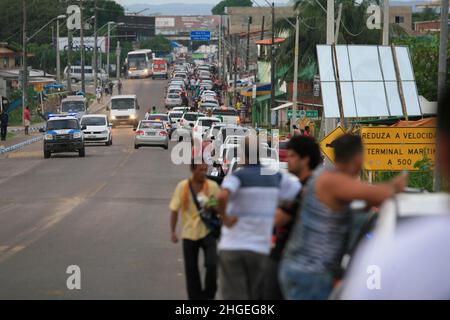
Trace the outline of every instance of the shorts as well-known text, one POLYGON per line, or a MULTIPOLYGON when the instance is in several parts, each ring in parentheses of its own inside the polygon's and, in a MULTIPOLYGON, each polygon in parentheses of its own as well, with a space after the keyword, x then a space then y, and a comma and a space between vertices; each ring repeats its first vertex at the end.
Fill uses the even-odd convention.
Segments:
POLYGON ((30 126, 30 120, 25 120, 24 123, 25 126, 28 127, 30 126))

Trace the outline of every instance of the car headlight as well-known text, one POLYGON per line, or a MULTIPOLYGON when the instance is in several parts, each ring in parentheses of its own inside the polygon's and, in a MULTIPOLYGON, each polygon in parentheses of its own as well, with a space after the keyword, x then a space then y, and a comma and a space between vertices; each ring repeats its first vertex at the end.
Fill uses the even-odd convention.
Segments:
POLYGON ((75 139, 79 139, 83 137, 83 133, 81 132, 77 132, 73 134, 73 138, 75 139))
POLYGON ((111 120, 115 120, 116 118, 116 116, 111 116, 110 118, 111 120))
POLYGON ((102 131, 101 134, 108 134, 109 133, 108 130, 104 130, 106 131, 102 131))
POLYGON ((45 134, 44 139, 45 140, 53 140, 53 135, 51 134, 45 134))
POLYGON ((136 115, 131 115, 130 118, 131 119, 133 120, 136 119, 136 115))

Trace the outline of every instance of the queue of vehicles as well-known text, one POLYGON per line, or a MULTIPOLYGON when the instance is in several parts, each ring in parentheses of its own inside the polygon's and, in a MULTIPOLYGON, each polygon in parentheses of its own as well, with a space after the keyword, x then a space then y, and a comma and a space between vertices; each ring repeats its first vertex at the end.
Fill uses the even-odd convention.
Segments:
MULTIPOLYGON (((85 157, 85 146, 91 143, 102 144, 110 147, 113 143, 112 127, 122 125, 131 125, 135 131, 134 140, 134 147, 138 149, 145 146, 157 146, 168 150, 170 140, 175 141, 191 140, 197 138, 216 146, 221 142, 226 145, 230 144, 223 130, 228 128, 234 135, 238 129, 245 133, 247 129, 240 126, 238 112, 232 108, 221 107, 219 103, 220 93, 212 90, 213 76, 210 65, 195 65, 183 61, 177 63, 171 74, 166 96, 165 104, 168 113, 148 113, 143 120, 139 118, 140 105, 136 95, 113 95, 106 108, 107 114, 89 114, 87 99, 83 96, 70 96, 62 100, 58 112, 49 115, 46 127, 41 130, 44 134, 44 157, 49 158, 53 153, 68 152, 76 152, 81 157, 85 157), (193 91, 193 87, 200 87, 200 101, 194 111, 186 102, 189 90, 193 91)), ((128 77, 169 77, 168 65, 161 59, 155 59, 150 49, 130 52, 127 57, 128 71, 128 77)), ((222 172, 226 172, 227 157, 222 156, 223 151, 219 151, 216 164, 224 165, 222 172)))

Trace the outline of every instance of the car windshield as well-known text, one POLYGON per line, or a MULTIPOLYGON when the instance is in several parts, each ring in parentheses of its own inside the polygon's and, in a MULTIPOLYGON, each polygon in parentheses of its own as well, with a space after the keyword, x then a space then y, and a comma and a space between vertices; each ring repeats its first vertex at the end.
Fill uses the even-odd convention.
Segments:
POLYGON ((47 130, 55 130, 74 129, 79 129, 79 125, 77 120, 75 119, 62 119, 60 120, 54 120, 48 121, 47 126, 47 130))
POLYGON ((135 108, 135 104, 134 99, 112 99, 111 102, 111 109, 116 110, 124 110, 133 109, 135 108))
POLYGON ((102 126, 106 125, 106 118, 102 117, 86 117, 81 119, 81 125, 88 126, 102 126))
POLYGON ((165 121, 168 121, 168 116, 166 115, 149 115, 148 118, 148 120, 165 121))
POLYGON ((138 127, 141 129, 164 129, 163 123, 159 122, 141 122, 140 126, 138 127))
POLYGON ((247 134, 248 130, 245 128, 239 127, 241 128, 222 128, 221 132, 223 141, 225 141, 226 137, 230 135, 240 136, 244 136, 247 134))
POLYGON ((82 101, 67 101, 62 103, 61 111, 64 112, 81 112, 86 110, 85 105, 86 104, 82 101))
POLYGON ((232 109, 228 109, 224 110, 220 109, 215 109, 217 110, 213 110, 213 115, 226 116, 238 116, 238 114, 236 110, 232 109))
POLYGON ((189 114, 185 114, 184 119, 188 121, 196 121, 198 117, 198 114, 193 114, 187 113, 189 114))
POLYGON ((183 115, 183 113, 171 113, 169 116, 172 122, 176 119, 180 119, 183 115))
POLYGON ((207 119, 203 120, 199 120, 199 125, 205 127, 211 127, 213 123, 221 122, 218 120, 207 119))

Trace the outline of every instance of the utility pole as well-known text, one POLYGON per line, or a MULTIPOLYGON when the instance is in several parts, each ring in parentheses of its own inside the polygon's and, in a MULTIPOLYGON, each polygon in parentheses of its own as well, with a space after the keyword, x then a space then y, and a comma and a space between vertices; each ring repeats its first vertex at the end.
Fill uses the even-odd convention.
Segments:
POLYGON ((268 122, 268 126, 271 130, 272 128, 272 120, 271 122, 272 109, 275 108, 276 103, 275 98, 275 5, 273 1, 272 3, 272 25, 271 58, 271 102, 267 112, 268 122))
POLYGON ((327 17, 326 32, 326 43, 329 45, 333 44, 335 34, 334 30, 335 16, 335 5, 334 0, 327 0, 327 14, 326 19, 327 17))
POLYGON ((72 81, 71 76, 71 59, 73 42, 72 31, 70 30, 68 30, 68 42, 67 61, 67 87, 68 91, 72 91, 71 82, 72 81))
POLYGON ((108 23, 108 34, 107 53, 107 74, 109 78, 110 72, 110 58, 111 34, 111 24, 108 23))
POLYGON ((80 18, 81 22, 80 31, 80 52, 81 80, 81 90, 84 94, 85 92, 85 65, 84 56, 85 52, 84 39, 84 30, 83 9, 83 0, 81 0, 80 3, 80 18))
POLYGON ((120 41, 117 41, 116 54, 116 78, 119 79, 120 79, 120 69, 121 71, 120 64, 120 60, 121 52, 120 41))
POLYGON ((252 23, 252 18, 250 15, 248 18, 247 39, 246 57, 246 70, 249 75, 250 68, 249 68, 250 50, 250 27, 252 23))
POLYGON ((98 44, 97 46, 98 40, 97 30, 98 26, 98 15, 97 4, 98 6, 97 0, 95 0, 94 3, 94 43, 93 60, 92 64, 94 79, 94 88, 97 88, 98 84, 97 73, 98 75, 98 63, 97 59, 98 53, 98 44))
MULTIPOLYGON (((327 0, 327 13, 326 36, 326 44, 331 46, 334 42, 335 38, 335 10, 334 0, 327 0)), ((321 127, 324 129, 320 131, 322 138, 332 131, 336 126, 338 122, 334 119, 325 119, 324 116, 325 114, 323 110, 322 116, 321 127)))
MULTIPOLYGON (((438 68, 438 101, 442 101, 442 99, 445 93, 446 89, 447 62, 448 38, 449 34, 448 25, 448 16, 449 0, 441 0, 441 8, 440 31, 439 61, 438 68)), ((434 172, 435 175, 434 178, 433 188, 435 192, 441 191, 441 177, 439 168, 436 164, 434 172)), ((445 106, 449 108, 450 106, 445 106)))
POLYGON ((60 68, 61 70, 60 56, 60 52, 59 41, 60 31, 59 20, 57 20, 56 23, 57 23, 56 28, 56 66, 57 80, 58 84, 61 83, 61 73, 60 68))
POLYGON ((340 30, 341 18, 342 14, 342 10, 343 4, 341 3, 340 2, 338 12, 338 16, 336 20, 336 28, 334 42, 336 44, 338 43, 338 39, 340 30))
POLYGON ((293 92, 293 96, 292 117, 291 126, 290 130, 293 134, 294 130, 294 129, 292 125, 297 123, 297 113, 298 91, 298 74, 299 52, 299 42, 300 22, 299 13, 297 13, 296 16, 296 27, 295 38, 296 36, 295 43, 295 49, 294 56, 295 54, 294 65, 294 71, 293 92))
POLYGON ((238 57, 238 34, 235 34, 234 37, 234 76, 233 95, 233 105, 235 105, 237 101, 236 102, 237 96, 237 75, 238 69, 237 71, 238 57))
POLYGON ((22 89, 22 121, 24 124, 24 120, 23 116, 25 108, 27 104, 27 99, 28 77, 27 54, 27 11, 26 0, 22 0, 23 18, 23 28, 22 32, 23 32, 22 38, 23 44, 22 42, 23 48, 22 47, 23 55, 23 59, 22 64, 23 62, 22 89))
POLYGON ((383 26, 382 41, 382 45, 384 46, 388 46, 389 44, 389 10, 389 0, 383 0, 383 26))
POLYGON ((262 16, 262 22, 261 31, 261 35, 260 40, 263 40, 264 39, 264 35, 265 31, 264 32, 265 24, 265 16, 262 16))
POLYGON ((224 28, 222 23, 221 21, 222 39, 222 74, 222 78, 225 79, 226 79, 225 58, 226 48, 224 40, 225 37, 224 32, 224 28))

